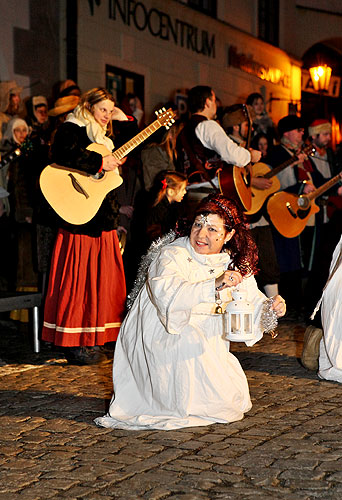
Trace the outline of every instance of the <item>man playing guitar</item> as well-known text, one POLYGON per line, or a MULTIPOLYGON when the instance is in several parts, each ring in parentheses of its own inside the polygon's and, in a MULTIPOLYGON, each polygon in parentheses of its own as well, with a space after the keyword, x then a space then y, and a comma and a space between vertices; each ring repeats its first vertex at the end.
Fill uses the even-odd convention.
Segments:
MULTIPOLYGON (((305 154, 300 152, 303 145, 304 128, 302 119, 295 115, 289 115, 282 118, 278 124, 278 132, 280 139, 280 144, 272 148, 270 152, 264 160, 267 165, 274 168, 296 155, 297 160, 284 170, 277 174, 280 184, 280 189, 292 193, 309 193, 315 189, 314 185, 309 181, 305 160, 307 158, 305 154)), ((289 302, 289 309, 293 308, 293 312, 299 313, 302 305, 301 264, 300 246, 298 237, 290 238, 283 237, 277 230, 273 230, 273 238, 280 271, 280 289, 289 302)))
POLYGON ((249 151, 237 145, 228 137, 223 129, 215 120, 217 108, 215 93, 209 86, 196 86, 189 91, 188 98, 188 108, 192 116, 178 137, 178 146, 180 163, 178 168, 188 176, 189 182, 189 197, 194 202, 198 201, 210 192, 218 188, 217 171, 222 162, 242 167, 250 163, 259 161, 261 153, 255 150, 249 151))

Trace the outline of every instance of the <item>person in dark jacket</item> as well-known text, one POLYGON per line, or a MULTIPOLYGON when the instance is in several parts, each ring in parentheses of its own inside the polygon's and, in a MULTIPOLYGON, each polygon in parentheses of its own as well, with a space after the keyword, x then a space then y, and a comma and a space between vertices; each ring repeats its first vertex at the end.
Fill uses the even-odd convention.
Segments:
MULTIPOLYGON (((42 339, 62 347, 69 362, 80 364, 90 364, 105 360, 105 344, 116 340, 124 313, 126 294, 124 271, 117 233, 120 207, 116 199, 115 189, 107 194, 96 214, 90 221, 79 225, 73 225, 61 220, 53 253, 45 305, 42 339)), ((115 158, 111 153, 114 147, 113 143, 107 134, 110 130, 112 119, 127 120, 126 115, 116 107, 112 95, 104 88, 93 88, 82 96, 80 103, 57 130, 52 147, 52 160, 59 165, 95 175, 105 171, 118 172, 118 168, 123 162, 115 158), (87 148, 92 142, 106 147, 109 153, 104 156, 87 148)))

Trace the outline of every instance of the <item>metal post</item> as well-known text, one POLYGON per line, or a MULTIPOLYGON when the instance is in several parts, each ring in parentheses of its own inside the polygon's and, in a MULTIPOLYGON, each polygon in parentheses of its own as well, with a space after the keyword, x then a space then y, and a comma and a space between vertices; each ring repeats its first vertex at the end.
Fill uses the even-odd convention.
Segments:
POLYGON ((39 328, 39 310, 38 306, 34 306, 33 309, 33 346, 35 354, 40 352, 40 344, 38 336, 39 328))

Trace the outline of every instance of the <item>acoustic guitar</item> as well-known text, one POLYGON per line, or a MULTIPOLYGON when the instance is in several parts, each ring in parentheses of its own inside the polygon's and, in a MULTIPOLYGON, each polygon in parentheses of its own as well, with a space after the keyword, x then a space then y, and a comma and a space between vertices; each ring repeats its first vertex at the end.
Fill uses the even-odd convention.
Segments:
MULTIPOLYGON (((84 224, 94 217, 108 192, 116 188, 122 184, 123 180, 117 171, 103 171, 99 174, 93 175, 56 164, 51 164, 44 168, 40 176, 40 188, 45 198, 58 215, 67 222, 76 225, 84 224)), ((158 118, 133 138, 115 151, 111 152, 103 145, 93 143, 86 148, 105 156, 112 154, 115 158, 120 160, 142 143, 152 134, 164 125, 168 129, 174 122, 175 112, 170 109, 163 108, 156 112, 158 118)))
MULTIPOLYGON (((268 197, 280 189, 280 182, 276 176, 279 173, 288 167, 292 165, 298 160, 298 156, 294 155, 280 165, 272 169, 266 163, 258 162, 251 166, 252 177, 260 177, 268 179, 272 179, 272 183, 271 187, 263 190, 252 186, 251 189, 252 194, 251 203, 251 208, 245 212, 249 215, 257 213, 262 207, 268 197)), ((313 155, 315 152, 315 148, 311 145, 307 145, 301 152, 307 155, 313 155)))
MULTIPOLYGON (((239 167, 226 164, 222 164, 221 168, 218 171, 218 179, 220 191, 225 197, 238 198, 241 202, 245 210, 250 210, 252 203, 251 180, 250 164, 244 167, 239 167)), ((252 121, 250 115, 249 110, 247 105, 243 105, 244 112, 249 123, 246 143, 245 148, 248 149, 250 145, 252 128, 252 121)))
POLYGON ((313 201, 331 187, 342 179, 342 172, 337 175, 312 192, 307 194, 300 195, 296 195, 282 191, 271 196, 267 203, 267 209, 272 223, 279 233, 288 238, 292 238, 298 236, 304 229, 310 216, 318 212, 319 208, 313 201))

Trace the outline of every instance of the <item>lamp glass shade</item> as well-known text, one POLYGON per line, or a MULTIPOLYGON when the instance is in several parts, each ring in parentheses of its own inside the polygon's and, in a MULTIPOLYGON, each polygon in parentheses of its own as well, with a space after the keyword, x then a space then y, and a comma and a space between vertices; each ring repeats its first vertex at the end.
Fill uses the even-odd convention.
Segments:
POLYGON ((227 305, 225 313, 225 339, 234 342, 243 342, 255 339, 254 324, 254 306, 247 301, 247 294, 245 290, 236 290, 232 292, 233 300, 227 305))
POLYGON ((309 70, 311 79, 315 90, 319 92, 324 91, 328 91, 331 76, 332 68, 326 65, 311 67, 309 70))

